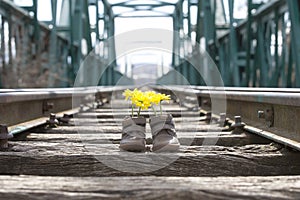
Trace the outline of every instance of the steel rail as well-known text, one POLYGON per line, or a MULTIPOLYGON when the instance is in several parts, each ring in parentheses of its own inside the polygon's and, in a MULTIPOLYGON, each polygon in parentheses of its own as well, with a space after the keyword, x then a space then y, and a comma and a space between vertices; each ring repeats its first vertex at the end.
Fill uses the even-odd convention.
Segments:
POLYGON ((19 133, 33 126, 41 125, 41 123, 46 123, 45 118, 49 118, 50 113, 63 113, 63 111, 69 111, 75 108, 79 108, 80 105, 91 103, 95 103, 104 99, 109 99, 113 92, 121 91, 130 87, 120 86, 99 86, 97 87, 67 88, 58 88, 36 89, 8 89, 0 90, 0 116, 1 114, 0 124, 8 126, 13 133, 19 133), (31 125, 27 125, 29 121, 31 121, 31 125))
POLYGON ((226 100, 239 100, 243 101, 265 103, 283 105, 300 106, 300 89, 296 89, 286 88, 288 89, 280 88, 256 88, 234 87, 216 87, 194 86, 179 86, 174 86, 166 87, 154 86, 153 87, 159 90, 163 90, 167 91, 170 89, 179 93, 192 94, 192 93, 200 97, 206 97, 215 96, 213 97, 221 96, 220 98, 226 96, 226 100))
MULTIPOLYGON (((232 119, 236 116, 241 116, 244 123, 246 123, 245 130, 259 135, 272 140, 272 141, 300 150, 300 123, 296 123, 300 116, 300 89, 253 88, 211 87, 187 86, 152 86, 153 89, 170 94, 182 94, 186 96, 196 96, 198 99, 198 105, 203 109, 207 111, 213 111, 212 106, 212 99, 216 102, 222 100, 226 102, 226 116, 232 119)), ((220 115, 220 113, 211 113, 214 115, 220 115)))
MULTIPOLYGON (((256 88, 258 87, 222 87, 204 86, 196 86, 192 85, 188 87, 188 89, 192 89, 204 91, 208 90, 225 91, 234 91, 253 92, 273 92, 290 93, 300 93, 300 89, 298 88, 276 88, 262 87, 256 88)), ((187 86, 181 85, 173 85, 170 87, 174 88, 175 87, 185 89, 187 88, 187 86)), ((153 86, 156 87, 158 86, 153 86)))
MULTIPOLYGON (((232 88, 189 86, 150 86, 154 89, 169 94, 175 93, 187 96, 195 95, 198 99, 198 105, 203 109, 207 111, 211 111, 211 103, 212 99, 222 100, 226 102, 226 116, 232 119, 236 116, 241 116, 246 125, 244 128, 246 131, 251 132, 298 150, 300 150, 300 125, 294 121, 300 117, 300 90, 294 89, 258 88, 232 88)), ((128 88, 132 88, 135 86, 102 86, 98 87, 74 88, 24 89, 9 90, 11 89, 0 90, 0 113, 2 117, 0 123, 10 126, 9 130, 15 134, 22 132, 27 129, 46 123, 46 119, 50 113, 58 113, 62 116, 63 112, 78 112, 78 110, 71 109, 82 104, 91 103, 107 98, 110 99, 113 92, 119 92, 128 88), (76 100, 74 105, 74 99, 76 100)), ((221 113, 213 113, 213 116, 217 116, 221 113)))

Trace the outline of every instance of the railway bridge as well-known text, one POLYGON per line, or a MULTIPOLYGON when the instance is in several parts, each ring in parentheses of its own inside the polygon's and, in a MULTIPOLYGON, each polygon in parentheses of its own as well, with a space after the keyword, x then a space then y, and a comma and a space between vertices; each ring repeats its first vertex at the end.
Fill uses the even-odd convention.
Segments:
POLYGON ((300 116, 300 39, 300 0, 294 0, 56 0, 0 0, 0 163, 1 199, 202 199, 300 199, 300 126, 297 120, 300 116))

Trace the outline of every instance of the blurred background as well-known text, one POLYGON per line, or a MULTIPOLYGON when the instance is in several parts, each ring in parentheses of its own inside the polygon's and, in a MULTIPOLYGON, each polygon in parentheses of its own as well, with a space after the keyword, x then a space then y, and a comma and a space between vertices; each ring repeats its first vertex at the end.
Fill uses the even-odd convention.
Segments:
MULTIPOLYGON (((107 85, 128 85, 149 83, 154 84, 186 84, 185 80, 192 85, 207 85, 198 71, 194 69, 189 60, 194 59, 202 59, 204 54, 209 57, 208 62, 201 64, 202 72, 210 74, 212 64, 218 68, 225 86, 260 87, 300 87, 300 81, 300 29, 299 0, 293 0, 178 0, 0 0, 0 88, 72 87, 84 60, 89 56, 89 64, 86 68, 89 73, 89 80, 82 81, 82 86, 107 85), (161 50, 144 49, 117 56, 115 36, 131 31, 146 28, 169 30, 172 41, 172 53, 161 50), (100 73, 104 74, 99 80, 100 73)), ((139 43, 143 44, 162 43, 155 37, 145 37, 142 41, 131 39, 130 43, 139 43)))

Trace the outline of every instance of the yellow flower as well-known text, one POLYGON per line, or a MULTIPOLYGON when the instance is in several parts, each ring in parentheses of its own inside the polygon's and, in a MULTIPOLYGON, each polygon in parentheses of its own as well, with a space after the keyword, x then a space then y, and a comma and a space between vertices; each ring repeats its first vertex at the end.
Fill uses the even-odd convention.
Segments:
POLYGON ((170 95, 160 94, 162 93, 158 93, 152 96, 152 102, 157 105, 158 104, 165 100, 170 100, 170 95))
POLYGON ((131 99, 133 104, 138 107, 144 110, 148 109, 151 105, 151 100, 148 94, 147 96, 147 93, 143 93, 142 91, 135 89, 137 90, 134 90, 133 94, 131 99))
POLYGON ((160 98, 160 101, 169 100, 171 99, 170 96, 171 95, 159 94, 160 98))
POLYGON ((160 104, 160 99, 158 94, 153 91, 149 91, 145 93, 150 99, 151 102, 157 105, 159 102, 160 104))
MULTIPOLYGON (((126 89, 123 93, 123 97, 124 95, 126 100, 131 100, 132 104, 132 117, 133 115, 133 110, 134 106, 138 108, 139 108, 138 115, 139 117, 140 111, 141 110, 146 110, 154 104, 158 105, 159 103, 160 105, 160 110, 162 113, 161 102, 165 100, 170 100, 170 95, 160 94, 162 93, 157 93, 153 91, 149 91, 143 92, 136 88, 132 91, 133 90, 126 89)), ((156 113, 154 107, 152 107, 155 113, 156 113)))
POLYGON ((123 92, 123 96, 125 96, 125 100, 131 99, 132 95, 133 95, 133 91, 132 91, 128 89, 127 89, 123 92))

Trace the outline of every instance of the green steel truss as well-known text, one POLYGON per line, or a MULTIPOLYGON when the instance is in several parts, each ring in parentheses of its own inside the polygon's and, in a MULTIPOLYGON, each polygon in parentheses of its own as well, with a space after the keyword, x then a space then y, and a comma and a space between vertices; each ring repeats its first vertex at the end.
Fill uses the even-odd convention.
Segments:
POLYGON ((300 70, 298 51, 300 46, 299 41, 296 36, 300 34, 299 13, 299 1, 291 1, 275 0, 269 1, 265 4, 259 3, 254 4, 251 0, 248 1, 248 11, 246 20, 237 21, 233 16, 233 7, 235 1, 229 0, 229 9, 231 12, 229 20, 229 29, 224 35, 217 37, 215 41, 206 48, 215 47, 215 54, 211 54, 222 74, 225 85, 230 86, 270 87, 299 87, 299 68, 300 70))
MULTIPOLYGON (((193 3, 197 3, 197 22, 196 26, 189 24, 189 32, 180 37, 175 35, 174 50, 178 55, 179 50, 190 36, 190 31, 196 31, 196 37, 191 39, 196 41, 193 47, 193 51, 186 55, 182 55, 180 60, 174 55, 173 63, 175 70, 179 72, 192 84, 201 85, 205 85, 201 77, 186 60, 202 48, 206 50, 219 69, 225 86, 269 87, 300 87, 300 73, 300 40, 296 38, 300 33, 299 1, 270 0, 265 3, 256 1, 248 0, 247 5, 247 15, 245 19, 241 19, 235 18, 235 5, 237 1, 231 0, 218 1, 214 0, 208 1, 204 0, 200 0, 196 2, 189 2, 190 7, 193 3)), ((181 9, 182 1, 180 1, 175 14, 174 23, 174 30, 180 32, 182 28, 183 20, 181 9)), ((174 80, 171 72, 160 79, 160 83, 165 83, 174 80)))
MULTIPOLYGON (((99 81, 99 85, 114 85, 123 74, 115 70, 117 65, 114 40, 108 40, 115 35, 115 19, 121 17, 126 18, 141 17, 169 17, 173 19, 173 55, 172 62, 173 70, 159 78, 158 83, 185 83, 175 77, 173 72, 177 71, 185 77, 191 85, 207 85, 188 60, 195 59, 198 52, 204 49, 216 64, 226 86, 275 87, 300 87, 300 41, 298 37, 300 33, 300 6, 298 0, 278 0, 260 1, 248 0, 246 4, 247 8, 246 18, 241 19, 236 16, 236 7, 237 1, 231 0, 180 0, 176 1, 166 0, 139 1, 133 0, 114 1, 110 0, 51 0, 51 19, 47 21, 38 20, 39 0, 32 0, 29 6, 16 6, 12 0, 0 0, 0 55, 1 87, 61 87, 72 86, 77 75, 78 70, 87 53, 93 50, 96 45, 100 45, 93 59, 93 66, 89 66, 88 70, 92 70, 95 74, 105 72, 99 81), (163 11, 165 6, 174 8, 174 12, 163 11), (115 12, 119 8, 124 11, 115 12), (145 10, 149 14, 142 14, 145 10), (108 68, 103 69, 108 64, 108 68)), ((95 82, 96 76, 85 82, 84 85, 90 85, 95 82)), ((128 78, 128 84, 133 84, 132 80, 128 78)))

